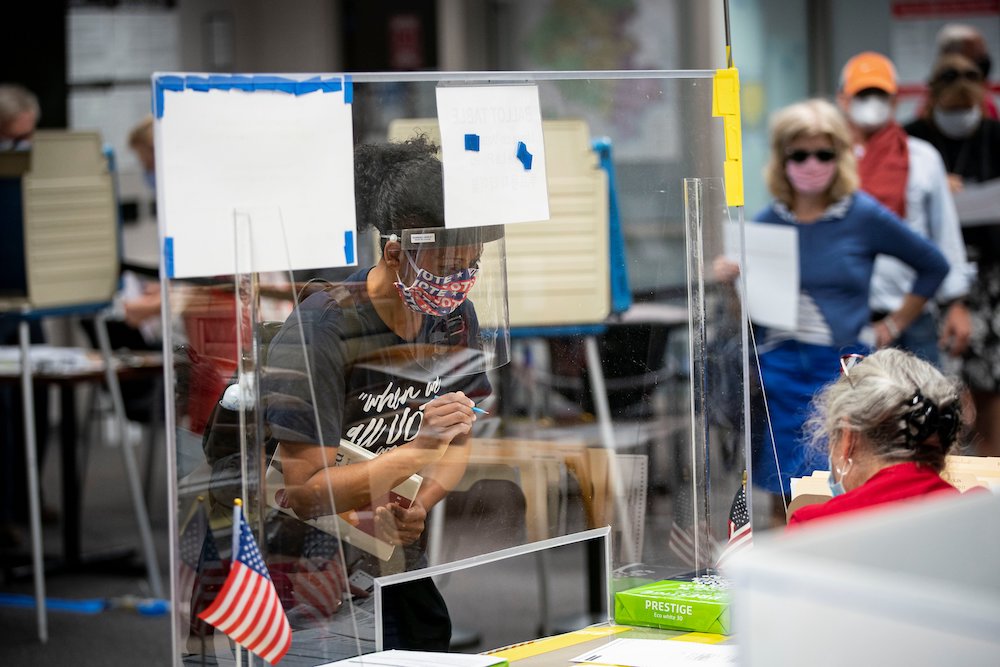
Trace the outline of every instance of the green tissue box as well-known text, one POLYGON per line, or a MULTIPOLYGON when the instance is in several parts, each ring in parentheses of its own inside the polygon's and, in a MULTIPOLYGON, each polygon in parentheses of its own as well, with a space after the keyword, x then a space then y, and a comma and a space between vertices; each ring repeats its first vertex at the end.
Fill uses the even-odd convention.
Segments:
POLYGON ((664 580, 615 593, 615 623, 642 626, 720 634, 730 634, 730 620, 728 582, 715 575, 688 580, 664 580))

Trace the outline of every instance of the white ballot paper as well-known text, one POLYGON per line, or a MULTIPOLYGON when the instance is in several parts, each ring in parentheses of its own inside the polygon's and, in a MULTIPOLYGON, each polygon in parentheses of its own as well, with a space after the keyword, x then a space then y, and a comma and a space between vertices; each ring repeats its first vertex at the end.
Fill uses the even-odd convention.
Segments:
POLYGON ((321 665, 317 667, 471 667, 491 667, 508 664, 507 660, 493 656, 435 652, 424 652, 401 650, 389 650, 355 657, 321 665))
POLYGON ((964 227, 978 226, 1000 222, 1000 178, 980 183, 966 183, 962 191, 953 195, 960 223, 964 227))
POLYGON ((460 228, 546 220, 550 219, 546 174, 546 164, 538 90, 536 85, 498 85, 494 86, 438 86, 437 91, 437 108, 440 131, 443 167, 446 228, 460 228))
POLYGON ((725 667, 738 665, 737 647, 733 645, 705 644, 693 642, 651 639, 617 639, 603 646, 573 658, 572 662, 585 664, 612 665, 619 667, 661 667, 666 664, 675 667, 681 667, 692 665, 699 667, 725 667))
MULTIPOLYGON (((795 330, 797 323, 800 286, 798 242, 798 232, 794 227, 767 223, 748 222, 744 224, 747 266, 743 269, 741 278, 746 281, 747 306, 751 320, 756 324, 790 330, 795 330)), ((737 223, 726 226, 726 239, 727 255, 731 259, 738 260, 737 254, 739 231, 737 223)))

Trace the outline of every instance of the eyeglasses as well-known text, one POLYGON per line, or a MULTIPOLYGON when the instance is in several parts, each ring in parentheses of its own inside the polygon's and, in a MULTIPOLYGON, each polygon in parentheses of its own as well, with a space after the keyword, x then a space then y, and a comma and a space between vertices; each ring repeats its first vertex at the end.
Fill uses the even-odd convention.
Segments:
POLYGON ((790 151, 786 155, 786 159, 798 163, 804 163, 809 157, 814 156, 818 161, 826 163, 834 160, 837 156, 836 152, 830 149, 820 149, 815 151, 799 150, 790 151))
POLYGON ((863 361, 865 357, 865 355, 855 353, 842 355, 840 358, 840 363, 842 375, 847 378, 853 389, 854 387, 854 383, 850 376, 850 371, 863 361))
POLYGON ((964 70, 950 68, 940 72, 935 78, 935 82, 946 84, 950 84, 960 79, 964 79, 971 82, 977 83, 982 81, 982 72, 974 69, 964 70))

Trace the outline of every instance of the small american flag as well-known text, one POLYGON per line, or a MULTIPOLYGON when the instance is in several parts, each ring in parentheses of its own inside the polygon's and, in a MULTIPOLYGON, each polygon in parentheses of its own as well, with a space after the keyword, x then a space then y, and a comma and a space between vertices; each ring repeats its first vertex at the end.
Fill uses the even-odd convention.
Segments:
POLYGON ((179 563, 178 576, 179 606, 187 623, 191 636, 204 637, 211 635, 213 629, 198 618, 198 614, 206 608, 219 592, 224 584, 229 570, 228 565, 220 556, 209 523, 203 499, 199 498, 192 509, 187 523, 181 531, 179 542, 179 563))
POLYGON ((710 539, 703 522, 695 522, 695 509, 690 480, 679 482, 673 504, 673 519, 668 541, 668 547, 680 560, 685 566, 697 568, 706 567, 710 564, 715 545, 710 539), (700 527, 701 535, 697 534, 700 527))
POLYGON ((207 517, 202 499, 198 499, 187 523, 181 531, 179 542, 179 554, 178 587, 182 599, 190 599, 191 595, 198 580, 198 573, 199 563, 208 526, 207 517))
POLYGON ((729 539, 717 562, 717 567, 723 567, 725 562, 735 553, 752 547, 752 528, 747 505, 746 484, 745 480, 735 495, 729 517, 728 528, 729 539))
POLYGON ((240 645, 272 664, 278 663, 291 646, 291 629, 260 552, 242 513, 242 506, 238 503, 234 508, 234 529, 232 566, 223 588, 210 607, 200 614, 199 618, 216 627, 240 645))

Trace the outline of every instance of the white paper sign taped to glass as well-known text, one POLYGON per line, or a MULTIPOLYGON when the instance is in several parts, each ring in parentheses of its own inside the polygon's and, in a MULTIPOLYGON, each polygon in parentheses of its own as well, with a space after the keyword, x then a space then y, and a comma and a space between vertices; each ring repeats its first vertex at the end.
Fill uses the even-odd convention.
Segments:
POLYGON ((179 278, 233 274, 236 268, 235 210, 249 218, 249 241, 241 236, 241 251, 239 270, 266 271, 346 266, 356 264, 352 113, 352 83, 349 76, 332 75, 288 76, 203 76, 158 74, 153 76, 157 194, 165 276, 179 278))
POLYGON ((549 220, 549 210, 545 153, 537 85, 499 85, 495 86, 445 86, 437 88, 437 105, 444 167, 445 225, 450 228, 469 227, 549 220))
MULTIPOLYGON (((306 519, 300 518, 286 501, 286 494, 280 459, 276 453, 265 475, 266 499, 267 505, 320 530, 330 534, 383 560, 390 560, 395 548, 393 544, 379 538, 376 533, 374 508, 389 503, 395 503, 404 508, 410 508, 422 483, 422 476, 413 474, 391 490, 384 499, 376 499, 368 506, 333 515, 327 515, 306 519)), ((342 438, 336 452, 336 465, 349 465, 373 459, 375 454, 342 438)))

